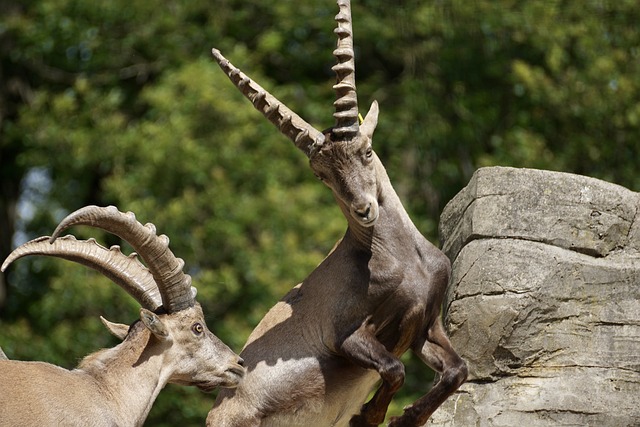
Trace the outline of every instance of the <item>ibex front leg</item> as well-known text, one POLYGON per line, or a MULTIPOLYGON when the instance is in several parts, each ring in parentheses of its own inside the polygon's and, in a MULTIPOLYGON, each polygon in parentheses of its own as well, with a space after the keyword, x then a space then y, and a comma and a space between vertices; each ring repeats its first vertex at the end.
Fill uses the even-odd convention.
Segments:
POLYGON ((363 405, 360 414, 353 417, 350 421, 350 427, 370 427, 377 426, 383 422, 389 405, 394 395, 404 382, 404 366, 399 359, 385 348, 383 344, 379 342, 375 336, 371 325, 365 324, 344 340, 341 347, 344 356, 363 368, 376 370, 382 378, 382 384, 370 401, 363 405))
POLYGON ((406 408, 400 417, 394 417, 389 423, 389 427, 411 427, 424 425, 433 413, 466 379, 468 371, 466 363, 454 350, 446 334, 440 316, 429 330, 426 337, 419 340, 413 345, 414 352, 428 365, 440 374, 440 380, 428 393, 406 408))

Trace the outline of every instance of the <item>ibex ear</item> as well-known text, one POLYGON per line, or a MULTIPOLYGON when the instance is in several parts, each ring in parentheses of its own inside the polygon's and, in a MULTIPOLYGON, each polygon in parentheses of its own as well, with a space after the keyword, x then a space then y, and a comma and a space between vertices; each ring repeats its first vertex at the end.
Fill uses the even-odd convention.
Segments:
POLYGON ((121 340, 125 339, 128 333, 129 329, 129 325, 111 322, 100 315, 100 320, 110 333, 121 340))
POLYGON ((378 122, 379 107, 377 101, 374 100, 372 103, 370 108, 360 127, 360 133, 370 139, 372 138, 373 134, 378 122))
POLYGON ((156 314, 144 308, 140 308, 140 319, 149 330, 159 339, 163 340, 169 338, 169 333, 167 328, 156 314))

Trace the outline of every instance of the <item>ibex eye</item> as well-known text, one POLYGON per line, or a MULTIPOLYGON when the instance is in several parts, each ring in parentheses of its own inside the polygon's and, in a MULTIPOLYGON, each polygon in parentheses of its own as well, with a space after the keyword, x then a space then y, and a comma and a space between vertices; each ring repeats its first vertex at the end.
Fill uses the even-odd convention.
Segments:
POLYGON ((201 335, 203 333, 204 329, 201 323, 196 323, 192 325, 192 329, 193 333, 197 335, 201 335))

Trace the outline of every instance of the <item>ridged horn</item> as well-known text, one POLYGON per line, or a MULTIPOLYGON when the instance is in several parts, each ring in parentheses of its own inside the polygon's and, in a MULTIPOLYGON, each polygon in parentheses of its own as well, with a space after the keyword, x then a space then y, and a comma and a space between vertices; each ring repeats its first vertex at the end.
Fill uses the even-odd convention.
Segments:
POLYGON ((215 60, 231 81, 252 104, 258 110, 270 121, 302 151, 310 158, 324 143, 324 135, 300 117, 294 112, 231 63, 216 49, 212 49, 212 54, 215 60))
POLYGON ((89 267, 101 273, 125 290, 143 307, 153 311, 159 308, 163 303, 157 286, 151 273, 138 259, 135 252, 128 256, 123 254, 118 246, 113 246, 108 249, 97 243, 95 239, 77 240, 72 234, 60 238, 51 243, 48 236, 37 238, 23 244, 12 251, 1 266, 0 271, 4 272, 11 263, 20 258, 30 255, 40 255, 57 257, 76 262, 89 267))
POLYGON ((191 283, 191 277, 183 272, 184 261, 173 254, 169 248, 169 238, 165 235, 156 236, 156 227, 150 223, 143 225, 135 219, 135 215, 131 212, 123 213, 113 206, 106 207, 88 206, 75 211, 68 216, 57 226, 49 241, 54 242, 63 230, 75 225, 87 225, 102 229, 118 236, 130 244, 144 261, 154 278, 159 290, 164 308, 170 313, 182 310, 195 305, 195 294, 192 290, 191 283))
POLYGON ((336 16, 337 27, 334 31, 338 37, 337 46, 333 53, 338 62, 332 68, 336 74, 337 83, 333 87, 336 94, 336 100, 334 104, 335 111, 334 116, 336 123, 332 131, 336 140, 352 139, 359 131, 358 109, 355 78, 355 65, 350 0, 338 0, 339 12, 336 16))

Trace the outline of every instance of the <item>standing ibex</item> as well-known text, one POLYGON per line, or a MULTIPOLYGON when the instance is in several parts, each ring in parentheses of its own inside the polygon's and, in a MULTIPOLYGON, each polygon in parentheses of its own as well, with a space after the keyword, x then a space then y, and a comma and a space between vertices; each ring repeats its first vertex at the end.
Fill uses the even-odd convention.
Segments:
POLYGON ((154 224, 141 225, 132 213, 123 214, 114 207, 104 208, 89 206, 72 213, 58 226, 52 237, 42 237, 26 243, 13 251, 1 267, 3 272, 12 261, 26 255, 36 254, 55 256, 78 262, 99 271, 119 285, 141 304, 140 321, 132 324, 123 342, 116 347, 99 351, 84 358, 76 369, 68 370, 44 362, 0 361, 0 426, 41 426, 66 425, 89 426, 141 426, 161 389, 168 383, 198 386, 202 391, 210 391, 218 386, 235 388, 244 374, 241 359, 207 329, 200 305, 195 300, 195 288, 191 288, 191 278, 183 272, 183 261, 175 257, 168 247, 169 239, 163 235, 157 237, 154 224), (95 226, 117 235, 130 244, 146 263, 148 268, 142 265, 135 255, 125 256, 116 245, 108 250, 92 240, 80 241, 71 236, 56 238, 64 228, 79 224, 95 226))
POLYGON ((312 170, 332 191, 348 223, 346 234, 320 265, 268 312, 250 336, 241 354, 247 366, 247 375, 238 389, 221 391, 207 419, 207 426, 333 426, 338 425, 375 426, 383 422, 390 400, 404 382, 404 367, 399 358, 409 347, 428 365, 440 373, 440 380, 427 394, 405 409, 402 415, 391 420, 391 426, 418 426, 424 424, 437 407, 463 383, 467 375, 466 363, 456 354, 445 333, 441 317, 441 308, 450 273, 450 262, 444 254, 422 236, 413 224, 393 188, 381 162, 372 149, 372 135, 377 124, 378 106, 375 101, 360 125, 355 86, 351 16, 349 0, 338 0, 340 11, 336 17, 338 44, 334 54, 339 61, 333 68, 337 75, 334 127, 323 134, 315 129, 230 63, 214 48, 213 55, 224 72, 253 105, 308 156, 312 170), (382 383, 369 402, 361 406, 380 378, 382 383))

